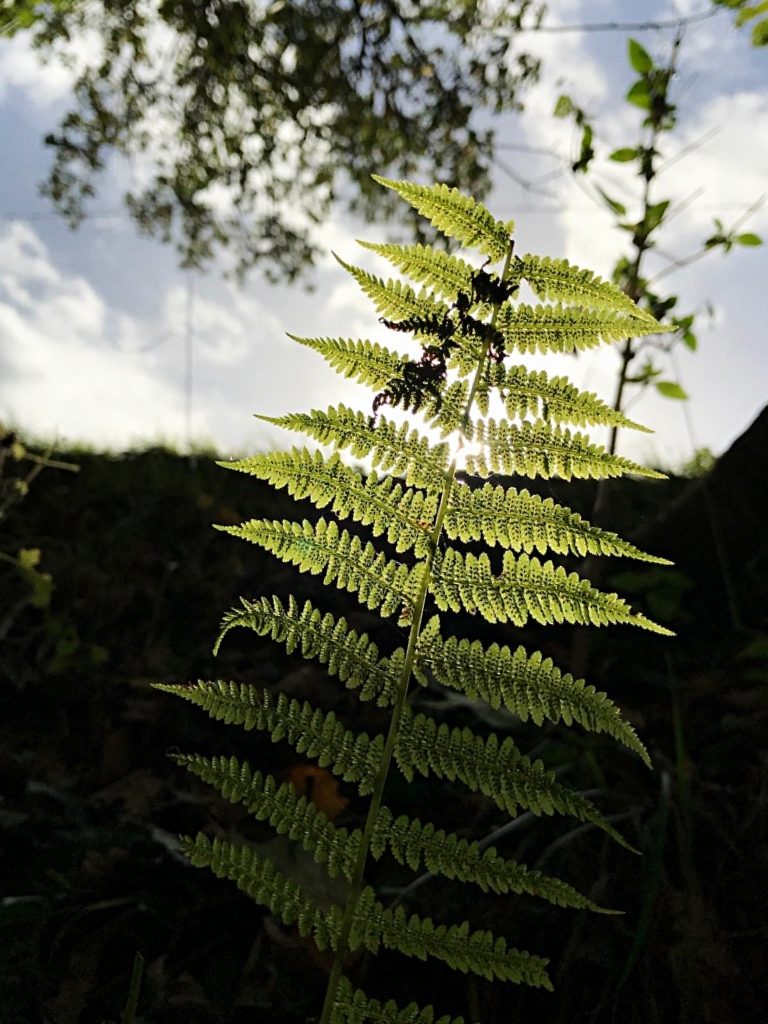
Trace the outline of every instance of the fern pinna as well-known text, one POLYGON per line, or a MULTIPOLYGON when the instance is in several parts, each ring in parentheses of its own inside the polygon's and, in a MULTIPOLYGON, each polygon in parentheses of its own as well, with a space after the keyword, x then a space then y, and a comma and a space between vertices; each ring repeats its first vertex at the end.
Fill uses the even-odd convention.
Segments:
POLYGON ((496 893, 525 893, 564 907, 601 909, 567 884, 430 824, 398 814, 382 802, 390 769, 410 780, 418 773, 461 783, 489 798, 508 814, 568 815, 624 841, 590 800, 560 783, 540 760, 531 760, 509 739, 442 724, 408 703, 409 686, 435 682, 534 722, 563 722, 607 733, 648 763, 646 748, 609 698, 533 651, 441 635, 440 612, 480 614, 490 623, 628 624, 664 634, 667 630, 543 556, 596 554, 662 562, 555 502, 520 489, 482 482, 497 472, 527 477, 602 478, 625 474, 660 475, 607 451, 572 426, 639 426, 567 380, 513 364, 514 354, 573 351, 665 330, 614 286, 561 260, 514 254, 511 222, 499 223, 486 208, 452 188, 378 179, 427 217, 438 231, 480 256, 474 262, 422 245, 365 244, 421 288, 343 264, 375 304, 383 322, 396 333, 413 335, 419 358, 368 341, 320 337, 294 339, 324 357, 337 372, 369 386, 376 393, 369 412, 341 406, 265 419, 335 450, 330 455, 300 447, 225 464, 327 510, 316 522, 258 519, 223 529, 352 594, 383 617, 395 616, 402 645, 386 652, 342 619, 295 599, 246 599, 224 618, 222 634, 242 626, 315 660, 364 701, 389 709, 389 729, 374 736, 346 727, 334 714, 267 689, 223 681, 160 687, 203 707, 213 717, 284 740, 371 798, 362 828, 338 828, 306 797, 233 757, 178 756, 182 764, 295 842, 347 884, 345 905, 322 906, 258 848, 201 835, 181 841, 192 862, 225 877, 334 956, 320 1024, 429 1024, 434 1010, 373 1000, 343 976, 343 964, 350 951, 389 948, 418 958, 436 957, 458 971, 550 989, 546 959, 510 946, 506 939, 463 922, 447 925, 387 905, 365 881, 366 861, 388 854, 415 871, 425 870, 496 893), (419 426, 384 415, 389 405, 418 415, 419 426), (373 543, 343 528, 345 518, 370 529, 373 543), (367 474, 344 462, 340 451, 369 460, 367 474), (532 306, 516 299, 522 281, 542 302, 532 306), (502 551, 476 554, 460 547, 473 541, 502 551), (458 456, 463 455, 466 477, 457 478, 458 456))

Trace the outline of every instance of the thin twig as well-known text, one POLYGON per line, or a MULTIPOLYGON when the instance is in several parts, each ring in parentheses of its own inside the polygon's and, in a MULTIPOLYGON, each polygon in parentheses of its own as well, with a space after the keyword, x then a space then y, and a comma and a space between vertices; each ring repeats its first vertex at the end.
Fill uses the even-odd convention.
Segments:
POLYGON ((530 33, 534 32, 553 33, 586 32, 631 31, 659 31, 671 28, 679 29, 688 25, 706 20, 723 12, 723 8, 712 7, 689 16, 673 19, 639 22, 606 22, 560 25, 543 25, 515 28, 516 33, 530 33))

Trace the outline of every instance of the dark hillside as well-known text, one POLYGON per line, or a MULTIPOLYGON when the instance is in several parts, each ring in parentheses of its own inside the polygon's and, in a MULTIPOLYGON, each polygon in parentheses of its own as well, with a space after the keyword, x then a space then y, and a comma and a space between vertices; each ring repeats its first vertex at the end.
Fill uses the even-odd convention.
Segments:
MULTIPOLYGON (((245 476, 156 449, 135 456, 60 455, 81 465, 77 475, 46 469, 3 524, 2 551, 40 548, 40 569, 53 577, 50 605, 28 604, 28 581, 0 563, 0 622, 8 625, 0 650, 0 871, 4 880, 0 917, 0 1019, 9 1024, 97 1024, 119 1020, 135 950, 147 957, 140 1021, 155 1024, 302 1022, 313 1012, 327 970, 323 957, 228 885, 188 866, 176 851, 177 832, 239 833, 257 842, 276 842, 166 758, 168 750, 247 754, 254 764, 306 786, 341 825, 358 823, 356 796, 285 748, 214 722, 149 686, 150 682, 234 677, 312 697, 356 728, 377 731, 380 714, 329 682, 318 668, 245 631, 230 632, 217 659, 210 652, 222 614, 242 597, 294 593, 372 633, 383 651, 400 643, 399 629, 259 551, 210 528, 256 516, 290 518, 313 513, 245 476)), ((505 852, 570 881, 604 905, 626 910, 625 917, 588 916, 513 897, 490 900, 487 909, 460 886, 422 885, 407 901, 419 913, 469 917, 552 959, 556 995, 463 981, 456 975, 387 956, 352 965, 373 995, 383 986, 404 1004, 412 998, 487 1024, 511 1024, 538 1015, 552 1024, 740 1024, 764 1017, 768 952, 768 740, 768 496, 765 492, 766 411, 706 478, 620 486, 610 527, 676 562, 674 571, 617 562, 606 583, 679 632, 674 642, 620 628, 600 632, 592 648, 589 679, 621 703, 652 751, 655 773, 600 738, 495 716, 493 723, 567 775, 569 785, 595 791, 595 799, 643 855, 642 860, 568 820, 523 821, 502 841, 505 852)), ((477 796, 420 781, 391 794, 398 807, 481 838, 503 823, 503 816, 477 796)), ((489 725, 482 709, 429 689, 416 696, 455 724, 489 725)), ((521 639, 567 665, 569 636, 531 630, 521 639)), ((411 876, 384 862, 373 879, 394 896, 411 876)), ((592 492, 586 487, 568 491, 568 502, 587 515, 592 492)), ((492 638, 516 645, 519 634, 502 628, 492 638)))

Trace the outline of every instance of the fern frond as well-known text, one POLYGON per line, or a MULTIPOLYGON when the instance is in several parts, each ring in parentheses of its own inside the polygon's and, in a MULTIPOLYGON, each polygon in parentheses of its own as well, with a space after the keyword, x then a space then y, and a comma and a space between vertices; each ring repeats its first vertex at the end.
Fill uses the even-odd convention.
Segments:
POLYGON ((531 718, 537 726, 548 720, 556 724, 562 721, 567 725, 577 722, 588 731, 604 732, 640 756, 647 765, 651 767, 650 756, 633 728, 621 715, 620 711, 607 695, 568 673, 564 673, 538 651, 530 655, 521 645, 514 652, 506 645, 491 644, 487 649, 478 641, 451 637, 444 639, 438 635, 439 620, 436 615, 421 633, 417 648, 420 676, 426 666, 438 682, 473 699, 480 698, 496 709, 504 707, 526 721, 531 718))
POLYGON ((439 492, 444 483, 449 461, 447 444, 443 442, 434 444, 411 427, 408 422, 398 425, 381 416, 374 428, 366 415, 342 405, 324 411, 314 410, 310 414, 295 413, 279 417, 257 416, 261 420, 286 429, 303 432, 322 444, 333 444, 340 449, 347 448, 357 457, 370 457, 373 466, 405 478, 405 484, 439 492))
POLYGON ((374 471, 366 477, 345 464, 336 453, 327 458, 321 452, 295 448, 288 452, 269 452, 231 462, 220 462, 221 466, 243 472, 269 482, 277 489, 285 487, 290 495, 298 500, 307 498, 318 508, 330 507, 339 518, 349 518, 371 528, 373 537, 384 535, 399 554, 413 547, 416 557, 422 557, 427 553, 429 542, 428 530, 437 509, 437 498, 412 489, 404 490, 400 483, 391 477, 379 478, 374 471))
POLYGON ((531 415, 549 422, 568 423, 578 426, 600 425, 633 429, 648 433, 653 432, 648 428, 631 420, 601 400, 593 393, 580 390, 565 376, 550 377, 545 371, 531 371, 520 365, 507 367, 500 364, 493 364, 487 377, 487 385, 500 392, 507 415, 512 418, 516 417, 523 418, 531 415))
POLYGON ((442 296, 454 300, 458 293, 469 294, 472 286, 472 276, 475 271, 472 265, 461 259, 443 251, 419 244, 407 245, 374 243, 358 240, 358 244, 386 258, 410 279, 429 286, 442 296))
POLYGON ((408 285, 401 281, 393 279, 386 281, 362 269, 343 261, 337 256, 337 261, 357 282, 364 293, 371 299, 381 316, 391 320, 402 320, 412 318, 442 318, 449 315, 450 307, 437 299, 433 294, 423 289, 418 294, 408 285))
POLYGON ((251 769, 250 765, 233 757, 209 757, 182 754, 173 756, 174 761, 217 789, 231 803, 244 805, 257 820, 270 824, 278 834, 299 842, 305 851, 312 854, 315 861, 325 865, 331 877, 342 877, 351 882, 362 833, 358 830, 351 832, 343 828, 336 828, 310 799, 297 793, 290 783, 280 783, 273 777, 251 769))
POLYGON ((398 863, 417 871, 423 866, 433 874, 478 885, 485 892, 525 894, 542 898, 555 905, 576 909, 588 909, 599 913, 612 914, 617 912, 600 907, 562 880, 528 869, 523 863, 502 857, 494 847, 482 849, 477 842, 471 842, 453 833, 402 815, 396 818, 388 808, 382 807, 377 815, 370 851, 377 860, 388 848, 398 863))
MULTIPOLYGON (((488 931, 472 931, 466 922, 460 925, 435 925, 430 918, 422 918, 415 914, 408 916, 403 909, 385 910, 370 888, 364 888, 357 903, 350 940, 350 949, 364 948, 375 954, 383 946, 422 959, 432 956, 465 973, 473 973, 490 979, 509 980, 551 990, 551 983, 546 973, 547 960, 507 946, 506 941, 488 931)), ((267 858, 261 857, 255 849, 216 839, 210 841, 200 833, 195 840, 187 837, 182 838, 182 848, 195 867, 209 867, 217 877, 230 878, 244 892, 279 916, 285 924, 296 924, 301 936, 312 934, 319 948, 337 948, 342 912, 336 905, 327 910, 320 908, 298 884, 286 878, 267 858)))
POLYGON ((429 917, 423 918, 415 914, 408 915, 402 907, 387 911, 376 901, 372 889, 364 889, 355 909, 355 916, 350 945, 354 948, 362 946, 375 954, 383 946, 423 960, 430 956, 440 959, 453 969, 482 976, 489 980, 506 980, 551 990, 552 986, 546 972, 547 960, 507 946, 506 940, 486 930, 471 931, 468 921, 458 925, 436 925, 429 917))
POLYGON ((642 466, 622 456, 612 454, 600 445, 592 443, 588 436, 555 426, 541 420, 517 425, 491 418, 476 421, 474 427, 474 441, 488 450, 466 456, 467 473, 488 478, 492 473, 517 474, 532 478, 558 476, 568 481, 571 477, 600 479, 631 474, 664 480, 664 474, 642 466))
POLYGON ((502 260, 507 251, 515 222, 501 222, 495 219, 486 207, 455 189, 443 184, 425 186, 406 181, 398 181, 374 175, 374 180, 395 191, 430 222, 436 229, 448 237, 455 238, 468 248, 476 249, 494 261, 502 260))
POLYGON ((604 831, 625 848, 633 849, 627 842, 604 818, 589 800, 557 782, 554 771, 546 769, 540 760, 532 761, 518 750, 512 739, 508 737, 501 741, 495 733, 484 739, 467 728, 450 727, 422 714, 415 715, 406 705, 394 750, 395 759, 405 778, 411 782, 415 772, 461 782, 474 791, 481 791, 514 818, 521 807, 537 815, 563 814, 594 825, 604 831))
POLYGON ((215 654, 223 638, 231 629, 241 627, 251 629, 260 636, 269 635, 272 640, 284 644, 288 655, 298 650, 305 659, 314 658, 326 667, 329 674, 335 676, 350 689, 359 689, 360 700, 374 700, 381 707, 392 705, 405 654, 400 648, 389 657, 379 658, 378 646, 365 633, 359 634, 348 626, 343 616, 337 620, 329 613, 323 614, 307 600, 301 609, 298 603, 291 595, 285 607, 278 597, 266 598, 251 602, 241 598, 241 607, 233 609, 224 616, 218 640, 214 648, 215 654))
POLYGON ((486 483, 479 489, 459 485, 453 488, 444 527, 447 537, 465 542, 480 541, 528 553, 553 551, 560 554, 618 556, 659 564, 672 564, 666 559, 645 553, 616 534, 593 525, 566 507, 555 503, 552 498, 543 498, 524 489, 506 488, 486 483))
POLYGON ((503 336, 507 350, 514 350, 523 353, 567 353, 591 349, 602 343, 610 343, 628 338, 666 332, 670 330, 653 319, 610 310, 560 306, 532 306, 522 303, 514 306, 506 304, 500 308, 496 324, 503 336))
POLYGON ((431 1005, 420 1009, 415 1002, 400 1009, 392 999, 384 1003, 368 997, 362 990, 354 988, 346 978, 342 977, 339 983, 336 1000, 331 1015, 331 1024, 464 1024, 464 1017, 451 1018, 448 1014, 437 1018, 431 1005))
POLYGON ((204 709, 212 719, 242 726, 246 731, 255 730, 269 733, 273 741, 286 740, 299 752, 316 759, 320 767, 329 767, 333 774, 349 782, 356 783, 362 795, 370 792, 380 765, 384 742, 381 734, 371 738, 365 733, 355 734, 344 728, 332 711, 325 713, 306 702, 289 699, 283 694, 273 695, 254 686, 223 681, 201 682, 192 685, 169 684, 154 684, 157 689, 177 695, 204 709))
POLYGON ((667 636, 675 634, 640 614, 634 613, 622 598, 596 589, 586 580, 549 561, 542 563, 538 558, 524 554, 516 556, 509 551, 504 551, 500 573, 494 574, 487 554, 463 554, 451 548, 435 555, 435 572, 429 588, 439 610, 478 612, 491 623, 512 621, 516 626, 524 626, 530 618, 543 625, 567 622, 571 624, 602 626, 612 624, 634 625, 667 636))
POLYGON ((290 338, 298 343, 319 353, 333 369, 346 378, 354 380, 380 391, 398 372, 404 361, 410 358, 404 354, 398 354, 375 342, 340 338, 306 338, 288 334, 290 338))
POLYGON ((338 528, 334 520, 327 522, 321 517, 316 523, 253 519, 238 526, 220 526, 216 528, 262 547, 283 561, 313 575, 323 574, 323 584, 334 583, 337 588, 355 594, 360 602, 371 610, 378 608, 382 617, 387 617, 412 601, 418 586, 418 567, 412 569, 404 564, 389 559, 369 542, 363 544, 358 537, 338 528))
MULTIPOLYGON (((381 806, 375 820, 371 849, 372 856, 378 861, 388 849, 399 863, 416 871, 423 866, 432 873, 476 885, 486 892, 525 894, 541 898, 558 906, 607 913, 614 913, 598 906, 566 883, 502 856, 492 847, 482 850, 478 844, 403 815, 396 818, 388 808, 381 806)), ((278 833, 299 842, 317 863, 325 864, 331 876, 352 879, 362 832, 335 826, 309 799, 298 794, 290 783, 279 784, 274 777, 253 771, 250 766, 234 757, 209 757, 182 754, 173 756, 173 760, 216 788, 229 802, 243 804, 257 820, 270 824, 278 833)))
POLYGON ((341 910, 333 905, 330 912, 320 906, 294 881, 283 875, 271 860, 259 854, 256 848, 243 844, 238 845, 218 838, 210 840, 201 832, 193 839, 187 836, 180 837, 181 848, 194 867, 208 867, 217 877, 231 880, 242 891, 276 915, 287 925, 295 924, 302 936, 312 935, 320 949, 334 947, 340 930, 341 910))
POLYGON ((636 319, 656 322, 650 314, 640 308, 617 285, 599 278, 594 272, 571 265, 567 260, 526 254, 514 260, 514 273, 525 279, 538 297, 547 300, 560 300, 593 309, 613 310, 624 313, 636 319))
POLYGON ((443 392, 439 403, 431 402, 425 409, 425 416, 433 427, 439 428, 443 438, 462 426, 465 430, 465 434, 470 440, 474 433, 474 427, 470 420, 465 422, 466 409, 469 390, 468 381, 460 380, 449 384, 443 392))

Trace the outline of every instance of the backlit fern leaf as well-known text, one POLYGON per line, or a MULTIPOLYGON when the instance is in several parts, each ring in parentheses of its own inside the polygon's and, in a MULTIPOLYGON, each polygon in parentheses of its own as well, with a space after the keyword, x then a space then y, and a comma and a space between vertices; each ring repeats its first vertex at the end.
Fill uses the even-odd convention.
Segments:
POLYGON ((450 727, 423 714, 413 715, 407 707, 404 712, 395 746, 395 760, 408 781, 412 780, 415 771, 426 776, 431 774, 451 781, 458 780, 471 789, 486 794, 502 809, 514 817, 521 807, 538 815, 564 814, 595 825, 623 846, 633 849, 604 818, 589 800, 557 782, 553 771, 546 769, 540 760, 532 761, 520 752, 510 737, 500 740, 495 733, 484 739, 467 728, 450 727))
POLYGON ((215 649, 217 651, 222 639, 231 629, 240 627, 250 629, 260 636, 269 636, 272 640, 284 644, 288 655, 298 650, 304 658, 312 658, 325 665, 329 674, 335 676, 350 689, 358 689, 361 700, 375 700, 379 706, 389 706, 394 700, 396 686, 402 669, 402 648, 388 657, 380 658, 378 647, 365 633, 359 634, 348 626, 344 618, 337 619, 330 613, 323 614, 307 600, 301 608, 291 595, 286 606, 276 596, 251 602, 241 598, 241 606, 225 614, 215 649))
MULTIPOLYGON (((561 260, 513 255, 512 222, 501 223, 482 205, 446 185, 426 186, 380 178, 449 237, 480 254, 475 264, 429 247, 362 243, 420 286, 421 291, 339 261, 373 301, 386 326, 423 342, 417 359, 373 342, 323 337, 295 339, 324 357, 335 371, 370 387, 375 395, 365 412, 340 405, 321 411, 258 418, 335 449, 331 455, 301 449, 259 455, 227 464, 357 524, 353 533, 322 517, 316 523, 260 518, 224 530, 258 545, 287 563, 353 595, 382 618, 400 612, 384 650, 345 620, 293 598, 255 597, 224 615, 219 641, 233 628, 246 628, 316 662, 360 698, 380 707, 372 733, 348 728, 329 710, 251 685, 222 682, 159 686, 202 708, 214 719, 267 733, 371 797, 364 825, 335 826, 306 795, 233 757, 178 756, 177 760, 312 856, 326 873, 344 880, 344 907, 333 904, 329 889, 314 897, 266 856, 274 844, 251 847, 201 837, 181 841, 192 862, 224 877, 335 956, 319 1024, 464 1024, 423 1008, 373 1000, 342 977, 350 952, 387 949, 421 958, 433 957, 464 973, 551 988, 544 959, 513 948, 490 932, 413 914, 402 905, 387 909, 365 882, 368 859, 391 855, 401 865, 478 886, 484 891, 535 896, 564 907, 602 910, 562 880, 541 874, 477 841, 393 811, 381 804, 390 769, 396 765, 407 785, 417 773, 461 784, 510 814, 565 815, 595 827, 632 849, 586 796, 559 783, 554 771, 522 751, 512 738, 451 725, 421 713, 422 690, 406 702, 412 678, 443 698, 439 684, 474 699, 533 723, 572 723, 609 735, 648 762, 646 749, 609 697, 561 670, 540 653, 441 635, 435 609, 480 615, 492 623, 628 624, 668 634, 620 598, 533 554, 612 555, 664 563, 552 501, 518 489, 460 483, 454 453, 462 453, 469 478, 501 473, 603 479, 629 474, 659 475, 557 424, 638 427, 623 414, 561 378, 505 363, 509 352, 570 352, 665 330, 615 286, 561 260), (488 555, 446 548, 445 539, 504 548, 494 569, 488 555), (388 405, 415 413, 417 426, 389 421, 379 412, 388 405), (489 418, 491 397, 498 394, 516 425, 489 418), (516 301, 523 281, 549 305, 529 306, 516 301), (365 461, 365 470, 345 465, 338 451, 365 461), (364 529, 390 547, 380 551, 358 533, 364 529), (452 438, 435 442, 425 427, 452 438)), ((407 885, 398 900, 411 899, 407 885)))
POLYGON ((445 521, 445 532, 448 537, 466 542, 483 540, 488 545, 498 545, 528 553, 553 551, 559 554, 621 556, 659 564, 672 564, 666 559, 645 553, 616 534, 593 525, 571 510, 554 502, 552 498, 543 498, 526 490, 486 483, 480 488, 454 487, 445 521))
POLYGON ((335 444, 339 449, 347 448, 357 457, 369 456, 373 465, 403 477, 408 485, 439 491, 442 487, 449 464, 447 444, 430 444, 429 439, 419 434, 408 422, 398 425, 381 416, 375 427, 370 424, 370 417, 340 404, 323 412, 316 410, 309 414, 291 414, 280 417, 258 416, 261 420, 288 429, 303 432, 322 444, 335 444))
POLYGON ((318 763, 346 781, 358 784, 361 794, 369 793, 379 768, 384 744, 382 736, 369 737, 366 733, 356 734, 344 728, 333 712, 325 713, 309 704, 280 694, 276 697, 254 686, 218 681, 188 685, 158 684, 159 689, 172 693, 201 707, 214 719, 241 726, 248 731, 255 729, 269 733, 273 741, 286 740, 299 752, 318 759, 318 763))
POLYGON ((413 549, 417 557, 425 555, 428 543, 428 533, 421 524, 432 520, 437 507, 436 496, 410 489, 404 490, 400 483, 390 477, 378 478, 375 471, 365 476, 344 464, 336 453, 327 459, 322 453, 293 448, 290 452, 266 453, 219 465, 247 473, 270 483, 276 488, 285 487, 290 495, 297 499, 308 499, 319 508, 329 507, 339 518, 349 518, 371 528, 373 537, 385 535, 398 553, 413 549))
POLYGON ((601 344, 658 333, 663 333, 669 329, 658 324, 655 320, 632 316, 612 309, 555 306, 532 306, 521 304, 502 306, 496 325, 503 335, 507 350, 523 353, 568 353, 591 349, 601 344))
POLYGON ((575 721, 587 730, 606 733, 638 754, 650 766, 649 754, 634 730, 607 695, 568 673, 564 673, 539 652, 529 653, 520 645, 514 652, 506 645, 491 644, 487 649, 480 642, 452 637, 444 639, 438 635, 439 621, 435 616, 422 632, 417 650, 420 675, 427 668, 440 683, 469 697, 482 699, 495 709, 503 707, 516 714, 524 721, 530 718, 539 726, 546 720, 569 725, 575 721))
POLYGON ((359 241, 360 245, 384 257, 410 279, 433 288, 438 294, 453 300, 459 292, 469 294, 472 286, 472 277, 475 268, 465 261, 448 253, 419 244, 405 245, 374 243, 359 241))
POLYGON ((336 828, 315 806, 311 799, 297 793, 290 783, 278 783, 274 777, 253 770, 249 764, 234 757, 206 757, 199 755, 175 755, 174 760, 206 782, 212 785, 230 802, 243 804, 256 820, 269 823, 276 832, 298 842, 318 863, 325 864, 331 877, 341 877, 351 881, 361 838, 359 829, 351 833, 343 828, 336 828))
POLYGON ((254 900, 266 906, 286 924, 295 924, 302 936, 312 935, 320 948, 328 948, 338 937, 340 916, 336 907, 336 914, 326 912, 295 882, 283 875, 272 861, 259 855, 256 849, 245 844, 238 845, 218 838, 209 841, 201 832, 194 839, 183 835, 180 840, 181 848, 195 867, 208 867, 217 877, 230 879, 254 900))
POLYGON ((334 583, 338 588, 356 594, 359 601, 370 609, 378 608, 384 618, 412 601, 418 581, 418 572, 403 563, 392 561, 368 542, 362 543, 358 537, 339 529, 335 521, 326 522, 322 517, 316 523, 269 520, 251 520, 238 526, 223 526, 218 529, 262 547, 284 561, 314 575, 323 574, 323 583, 334 583))
MULTIPOLYGON (((467 923, 456 926, 435 925, 430 918, 422 918, 415 914, 407 915, 400 906, 394 911, 383 908, 370 888, 364 888, 356 902, 350 941, 350 949, 364 948, 375 954, 383 946, 423 959, 432 956, 465 973, 472 973, 490 979, 508 980, 551 989, 551 983, 546 973, 546 960, 507 946, 506 941, 488 931, 472 931, 467 923)), ((312 935, 320 949, 335 948, 338 942, 342 915, 341 907, 333 906, 329 910, 319 907, 299 885, 286 878, 268 858, 260 856, 256 849, 198 835, 195 840, 182 838, 182 848, 195 867, 209 867, 217 876, 231 879, 243 890, 280 917, 285 924, 296 924, 301 936, 312 935)))
POLYGON ((342 978, 339 987, 339 994, 331 1016, 331 1024, 464 1024, 464 1017, 451 1018, 448 1014, 437 1018, 431 1006, 420 1008, 413 1002, 400 1009, 392 999, 383 1003, 378 1000, 367 997, 362 990, 353 988, 346 979, 342 978))
POLYGON ((525 279, 538 297, 547 300, 560 300, 590 309, 599 309, 619 311, 640 321, 657 322, 639 307, 613 283, 601 279, 591 271, 573 266, 567 260, 526 254, 515 258, 515 274, 525 279))
POLYGON ((372 856, 379 858, 388 849, 399 863, 416 871, 424 867, 431 873, 477 885, 483 890, 501 894, 512 893, 539 897, 559 906, 591 910, 602 913, 615 913, 598 906, 565 882, 537 871, 531 871, 522 863, 503 857, 493 846, 482 849, 477 842, 471 842, 456 834, 402 815, 396 818, 388 808, 382 807, 376 820, 371 848, 372 856))
MULTIPOLYGON (((446 436, 459 428, 463 424, 469 389, 468 382, 461 380, 454 382, 446 388, 436 409, 434 402, 429 403, 424 410, 425 417, 429 419, 430 425, 440 429, 441 436, 446 436)), ((467 436, 471 436, 473 432, 471 424, 467 423, 467 436)))
MULTIPOLYGON (((388 849, 398 862, 416 871, 423 866, 432 873, 476 885, 484 891, 532 895, 560 906, 608 913, 566 883, 502 856, 492 847, 482 850, 477 843, 402 815, 396 818, 388 808, 381 807, 375 821, 371 850, 372 857, 379 860, 388 849)), ((362 832, 335 826, 307 797, 297 793, 290 783, 279 784, 274 777, 252 770, 249 764, 234 757, 205 757, 201 755, 173 755, 176 762, 216 788, 229 802, 243 804, 257 820, 270 823, 277 833, 297 841, 319 863, 326 864, 331 877, 352 878, 362 832)))
POLYGON ((628 428, 651 433, 648 428, 629 419, 606 404, 593 393, 580 390, 564 376, 551 377, 544 371, 530 371, 522 366, 505 367, 497 364, 492 367, 488 376, 488 386, 500 393, 507 415, 512 418, 539 417, 549 422, 568 423, 578 426, 599 425, 628 428))
POLYGON ((591 442, 587 436, 538 420, 534 422, 525 421, 519 425, 491 418, 486 420, 477 420, 474 425, 474 440, 482 450, 467 456, 466 462, 468 473, 485 478, 495 473, 516 474, 528 477, 600 479, 616 477, 629 473, 663 480, 663 474, 639 465, 631 460, 611 453, 601 446, 591 442))
POLYGON ((405 181, 397 181, 373 175, 375 181, 395 191, 429 221, 435 228, 448 237, 456 238, 466 247, 475 249, 495 261, 500 260, 505 256, 514 224, 510 221, 504 223, 496 220, 484 206, 458 190, 443 184, 424 186, 405 181))
POLYGON ((344 262, 337 257, 339 263, 357 282, 362 290, 374 303, 379 313, 384 317, 391 320, 403 320, 414 317, 423 318, 437 317, 441 318, 448 315, 449 307, 441 302, 430 293, 422 289, 418 294, 408 285, 398 280, 385 281, 353 265, 344 262))
POLYGON ((333 369, 348 379, 354 379, 379 391, 395 375, 402 364, 409 357, 393 352, 387 348, 369 340, 357 340, 338 338, 304 338, 289 334, 291 339, 319 353, 333 369))
POLYGON ((494 573, 488 555, 463 554, 450 548, 435 557, 436 572, 429 586, 439 610, 478 612, 491 623, 511 622, 518 626, 524 626, 530 618, 543 625, 566 622, 572 624, 601 626, 618 623, 638 626, 663 635, 672 635, 670 631, 639 614, 634 614, 624 600, 615 595, 599 591, 586 580, 549 561, 542 563, 538 558, 524 554, 516 556, 509 551, 504 551, 500 573, 494 573))

